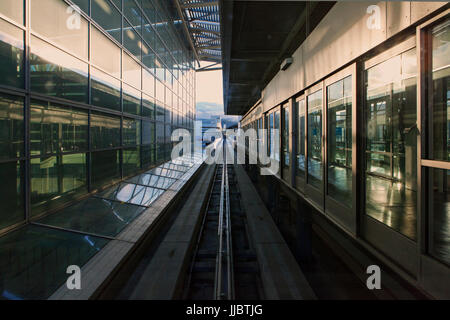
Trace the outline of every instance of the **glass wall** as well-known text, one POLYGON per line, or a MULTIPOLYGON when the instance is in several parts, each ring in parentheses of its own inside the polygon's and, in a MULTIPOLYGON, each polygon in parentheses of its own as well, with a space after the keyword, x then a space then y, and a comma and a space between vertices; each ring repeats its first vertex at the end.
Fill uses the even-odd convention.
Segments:
POLYGON ((323 171, 322 154, 322 90, 319 90, 307 97, 308 127, 307 135, 308 139, 308 176, 307 183, 320 190, 322 187, 322 171, 323 171))
POLYGON ((327 103, 328 107, 327 116, 327 155, 328 159, 327 166, 327 194, 344 205, 350 207, 352 206, 352 77, 350 76, 334 83, 327 87, 327 103))
POLYGON ((140 1, 128 0, 77 0, 72 2, 79 7, 71 7, 65 0, 0 0, 0 74, 0 90, 9 94, 0 94, 0 150, 0 164, 4 178, 16 186, 3 193, 0 221, 0 234, 5 228, 60 206, 82 195, 167 160, 171 152, 171 131, 178 128, 184 128, 192 132, 195 115, 195 76, 193 55, 177 25, 179 19, 163 0, 140 1), (29 42, 30 61, 26 64, 24 53, 25 41, 29 42), (24 192, 30 190, 30 206, 25 206, 24 192), (29 141, 25 140, 25 117, 29 123, 29 141), (25 25, 24 12, 30 12, 30 25, 25 25), (18 97, 14 88, 22 89, 22 97, 18 97), (24 178, 26 166, 30 168, 29 177, 24 178), (29 75, 29 87, 24 84, 29 75))
POLYGON ((297 141, 296 150, 296 167, 297 165, 296 175, 304 178, 306 169, 305 164, 306 149, 305 145, 306 141, 305 120, 306 120, 305 115, 305 101, 302 97, 302 99, 296 99, 294 106, 294 113, 296 116, 296 143, 297 141))
POLYGON ((283 125, 282 138, 283 158, 283 162, 285 167, 289 167, 290 162, 289 143, 289 134, 290 136, 289 128, 290 114, 289 110, 289 106, 283 106, 283 125))
POLYGON ((416 83, 417 61, 415 48, 377 64, 366 71, 365 141, 365 158, 366 214, 412 239, 416 239, 416 228, 417 170, 417 150, 416 83))

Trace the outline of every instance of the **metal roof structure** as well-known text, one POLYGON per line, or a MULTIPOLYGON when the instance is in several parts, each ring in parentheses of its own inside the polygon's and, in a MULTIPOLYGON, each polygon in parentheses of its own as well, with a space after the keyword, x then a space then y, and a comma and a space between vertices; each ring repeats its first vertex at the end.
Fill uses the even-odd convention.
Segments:
POLYGON ((183 18, 189 32, 199 60, 212 62, 216 65, 222 63, 221 46, 221 35, 219 6, 219 2, 215 0, 175 0, 179 8, 183 15, 183 18))

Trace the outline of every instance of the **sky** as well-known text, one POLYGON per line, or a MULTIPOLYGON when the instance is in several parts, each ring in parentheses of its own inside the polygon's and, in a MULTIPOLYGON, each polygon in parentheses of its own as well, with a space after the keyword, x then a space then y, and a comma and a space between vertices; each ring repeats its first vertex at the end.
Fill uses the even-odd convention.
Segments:
MULTIPOLYGON (((222 105, 223 110, 223 93, 222 74, 222 70, 217 71, 197 72, 196 75, 196 86, 197 90, 196 95, 196 103, 209 103, 222 105)), ((203 67, 212 64, 211 62, 201 62, 201 67, 203 67)), ((218 66, 213 67, 220 67, 220 65, 216 65, 218 66)))

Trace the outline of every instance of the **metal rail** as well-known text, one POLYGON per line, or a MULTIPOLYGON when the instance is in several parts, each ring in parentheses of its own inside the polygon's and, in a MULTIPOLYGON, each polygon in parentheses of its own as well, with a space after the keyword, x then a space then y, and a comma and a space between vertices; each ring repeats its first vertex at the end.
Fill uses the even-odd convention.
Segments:
POLYGON ((233 300, 235 296, 234 287, 234 278, 233 255, 231 229, 230 204, 227 163, 226 156, 226 142, 225 138, 222 142, 223 160, 221 191, 219 212, 218 235, 218 245, 216 258, 215 279, 214 300, 233 300))

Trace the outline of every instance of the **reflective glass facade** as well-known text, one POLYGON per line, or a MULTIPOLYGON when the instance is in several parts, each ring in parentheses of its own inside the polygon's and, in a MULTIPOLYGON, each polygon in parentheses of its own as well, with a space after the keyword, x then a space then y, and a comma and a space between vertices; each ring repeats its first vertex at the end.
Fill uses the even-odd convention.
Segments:
POLYGON ((193 56, 181 28, 176 11, 171 2, 156 0, 79 0, 75 1, 53 0, 9 0, 0 2, 0 90, 0 163, 2 177, 8 181, 8 189, 1 195, 0 233, 11 227, 63 206, 80 197, 168 160, 172 145, 170 137, 173 130, 179 128, 192 130, 195 113, 194 106, 195 75, 193 56), (28 62, 23 52, 26 47, 30 49, 28 62), (25 12, 30 12, 30 16, 25 18, 25 12))

